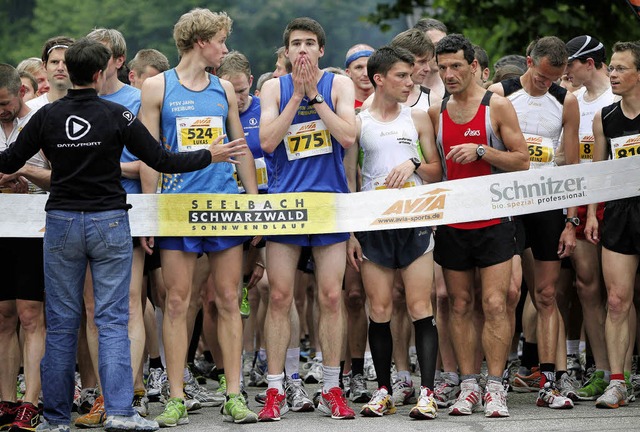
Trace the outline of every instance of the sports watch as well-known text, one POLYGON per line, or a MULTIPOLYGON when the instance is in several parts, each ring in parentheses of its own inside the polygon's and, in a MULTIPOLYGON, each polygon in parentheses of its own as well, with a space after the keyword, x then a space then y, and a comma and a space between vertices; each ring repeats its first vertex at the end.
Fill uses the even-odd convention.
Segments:
POLYGON ((568 223, 570 223, 577 227, 580 225, 580 219, 577 217, 566 217, 565 220, 565 224, 568 223))
POLYGON ((421 160, 418 158, 414 157, 409 160, 415 165, 414 171, 418 169, 419 168, 421 164, 421 160))
POLYGON ((486 152, 485 146, 481 145, 478 145, 477 150, 476 148, 477 160, 483 159, 482 158, 486 152))
POLYGON ((310 99, 308 105, 312 105, 316 104, 323 103, 325 99, 324 98, 321 94, 317 94, 313 99, 310 99))

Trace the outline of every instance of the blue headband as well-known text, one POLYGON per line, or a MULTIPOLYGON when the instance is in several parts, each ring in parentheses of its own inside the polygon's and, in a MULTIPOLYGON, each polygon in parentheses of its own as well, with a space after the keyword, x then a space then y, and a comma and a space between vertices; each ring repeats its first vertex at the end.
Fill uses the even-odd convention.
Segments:
POLYGON ((347 58, 345 62, 345 68, 348 68, 351 63, 356 60, 362 57, 370 57, 373 53, 373 51, 369 50, 362 50, 354 53, 347 58))

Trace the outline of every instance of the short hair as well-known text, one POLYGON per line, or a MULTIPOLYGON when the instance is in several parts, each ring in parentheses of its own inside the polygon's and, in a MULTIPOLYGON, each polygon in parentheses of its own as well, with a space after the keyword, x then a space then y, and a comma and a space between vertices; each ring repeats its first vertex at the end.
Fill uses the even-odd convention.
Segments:
POLYGON ((620 52, 629 51, 633 54, 634 58, 634 64, 637 70, 640 70, 640 41, 631 41, 625 42, 619 41, 614 44, 613 48, 613 52, 616 53, 620 52))
POLYGON ((128 64, 129 69, 139 74, 144 72, 146 67, 150 66, 161 72, 167 71, 170 67, 169 61, 165 55, 156 49, 143 49, 138 51, 132 60, 128 64))
POLYGON ((39 71, 45 67, 41 59, 36 57, 31 57, 21 61, 16 68, 20 73, 24 72, 28 73, 33 76, 39 72, 39 71))
POLYGON ((417 29, 423 32, 426 32, 430 30, 436 30, 441 31, 448 34, 448 29, 444 23, 436 19, 432 18, 422 18, 417 21, 413 28, 417 29))
POLYGON ((524 72, 527 68, 527 61, 525 56, 513 54, 503 56, 494 63, 494 70, 498 71, 497 70, 507 65, 514 65, 520 69, 524 72))
POLYGON ((311 18, 307 17, 298 17, 289 22, 283 34, 283 38, 284 46, 288 48, 291 33, 297 30, 310 32, 316 35, 320 49, 324 47, 326 42, 326 35, 324 29, 318 22, 311 18))
POLYGON ((436 57, 440 54, 446 53, 455 54, 462 49, 464 58, 470 65, 475 58, 475 51, 471 42, 461 34, 450 34, 441 39, 436 45, 436 57))
POLYGON ((273 78, 273 72, 266 72, 261 75, 258 79, 256 83, 256 91, 261 91, 261 89, 264 83, 269 80, 273 78))
POLYGON ((26 78, 29 82, 35 94, 36 93, 38 92, 38 84, 35 78, 31 73, 24 71, 19 71, 19 76, 22 80, 22 78, 26 78))
POLYGON ((100 42, 85 37, 79 40, 66 51, 65 56, 65 61, 71 82, 75 85, 90 85, 93 81, 93 77, 96 72, 105 70, 111 57, 111 51, 100 42))
POLYGON ((12 95, 17 96, 19 92, 22 85, 18 71, 11 65, 4 63, 0 63, 0 88, 5 89, 12 95))
POLYGON ((122 33, 115 29, 96 28, 87 35, 87 38, 106 44, 114 58, 122 57, 126 57, 126 42, 122 33))
POLYGON ((477 60, 480 67, 483 71, 485 68, 489 68, 489 59, 487 53, 483 48, 478 45, 473 45, 474 51, 474 58, 477 60))
POLYGON ((173 36, 178 52, 181 55, 193 49, 194 44, 199 40, 204 41, 208 41, 221 31, 225 30, 228 36, 231 32, 232 20, 225 12, 212 12, 211 10, 203 8, 195 8, 190 11, 182 15, 174 26, 173 36))
POLYGON ((337 75, 341 75, 348 76, 345 71, 345 70, 339 67, 333 66, 329 66, 323 69, 326 72, 333 73, 331 74, 337 75))
POLYGON ((493 82, 496 83, 512 78, 519 77, 523 75, 525 71, 517 65, 513 64, 506 64, 497 68, 496 68, 493 79, 493 82))
POLYGON ((220 66, 216 72, 216 75, 220 77, 227 76, 231 77, 238 74, 245 75, 249 80, 251 76, 251 70, 250 63, 246 56, 238 51, 232 51, 224 57, 220 66))
POLYGON ((399 62, 409 63, 413 67, 415 59, 413 54, 409 50, 397 45, 387 45, 376 50, 369 58, 367 62, 367 74, 374 87, 376 86, 374 75, 379 74, 385 76, 393 66, 395 64, 399 62))
POLYGON ((45 67, 46 67, 50 53, 55 49, 61 48, 63 49, 67 49, 74 43, 74 39, 66 36, 58 36, 48 39, 44 44, 41 56, 41 59, 45 67))
POLYGON ((420 30, 413 28, 400 33, 393 38, 390 45, 400 47, 405 49, 412 53, 416 57, 422 57, 428 55, 433 56, 435 51, 434 45, 428 37, 420 30))
POLYGON ((281 58, 284 60, 287 73, 291 73, 293 68, 293 66, 290 60, 286 55, 286 46, 282 46, 277 49, 275 53, 278 59, 281 58))
POLYGON ((547 58, 551 66, 557 68, 566 66, 568 57, 568 52, 565 44, 562 40, 555 36, 546 36, 548 37, 543 37, 537 40, 531 48, 529 55, 532 58, 534 65, 538 65, 543 58, 547 58))

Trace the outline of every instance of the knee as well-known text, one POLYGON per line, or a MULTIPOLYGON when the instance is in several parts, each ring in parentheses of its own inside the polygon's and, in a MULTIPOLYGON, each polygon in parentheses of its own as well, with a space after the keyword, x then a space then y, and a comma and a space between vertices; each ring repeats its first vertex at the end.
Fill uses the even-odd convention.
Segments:
POLYGON ((165 313, 169 315, 170 318, 174 318, 182 315, 186 315, 189 305, 189 297, 179 292, 174 292, 168 291, 165 300, 165 313))
POLYGON ((373 321, 378 323, 387 322, 391 320, 392 310, 391 305, 389 305, 378 303, 378 304, 371 302, 369 306, 369 313, 370 317, 373 321))
POLYGON ((556 296, 555 289, 554 285, 546 285, 536 289, 535 299, 535 303, 536 309, 541 310, 548 310, 554 308, 556 304, 556 296))
POLYGON ((351 311, 361 311, 364 307, 364 296, 362 290, 358 289, 352 289, 347 293, 346 300, 346 304, 347 308, 351 311))
POLYGON ((271 311, 273 311, 288 315, 293 299, 292 292, 289 290, 280 290, 272 288, 269 297, 269 307, 271 311))
POLYGON ((621 316, 625 316, 628 314, 630 307, 630 300, 625 296, 618 295, 615 290, 611 290, 608 296, 607 301, 607 310, 609 315, 616 317, 621 316))
POLYGON ((238 306, 238 295, 235 287, 232 286, 228 287, 219 287, 216 294, 215 303, 218 311, 224 314, 232 313, 236 313, 239 311, 238 306))
POLYGON ((340 307, 342 299, 342 292, 339 288, 334 290, 320 290, 318 297, 319 305, 321 310, 332 313, 336 313, 340 311, 340 307))
POLYGON ((39 328, 43 328, 44 322, 44 315, 43 308, 41 303, 38 304, 19 309, 19 317, 21 325, 24 330, 29 333, 33 332, 39 328))
POLYGON ((450 314, 457 315, 466 315, 470 314, 473 310, 473 303, 472 298, 468 295, 459 295, 449 295, 449 310, 450 314))
POLYGON ((498 319, 503 320, 506 312, 506 297, 498 295, 494 295, 488 296, 483 300, 483 308, 484 315, 486 320, 493 320, 498 319))

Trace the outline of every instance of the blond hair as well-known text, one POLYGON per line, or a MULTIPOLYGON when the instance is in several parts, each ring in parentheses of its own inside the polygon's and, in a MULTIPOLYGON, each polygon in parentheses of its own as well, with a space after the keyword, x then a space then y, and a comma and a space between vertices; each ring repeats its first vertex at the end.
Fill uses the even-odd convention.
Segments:
POLYGON ((194 44, 199 40, 204 41, 208 41, 221 31, 225 30, 227 35, 231 33, 232 19, 224 12, 213 12, 208 9, 200 8, 195 8, 187 13, 183 14, 175 25, 173 35, 179 54, 181 55, 193 49, 194 44))

